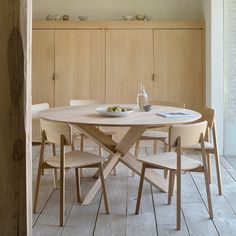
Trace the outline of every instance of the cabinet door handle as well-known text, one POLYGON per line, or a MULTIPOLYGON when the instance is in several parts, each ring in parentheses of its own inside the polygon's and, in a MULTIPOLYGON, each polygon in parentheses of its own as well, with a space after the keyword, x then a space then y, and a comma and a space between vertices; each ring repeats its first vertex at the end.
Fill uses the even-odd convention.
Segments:
POLYGON ((52 78, 55 82, 56 78, 56 74, 54 72, 52 78))
POLYGON ((155 73, 153 73, 152 76, 152 81, 155 81, 155 73))

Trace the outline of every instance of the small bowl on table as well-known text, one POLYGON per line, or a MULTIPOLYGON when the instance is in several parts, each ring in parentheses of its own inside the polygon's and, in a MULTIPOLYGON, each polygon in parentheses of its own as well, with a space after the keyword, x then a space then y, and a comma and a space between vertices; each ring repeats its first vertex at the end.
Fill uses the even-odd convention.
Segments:
POLYGON ((143 108, 144 110, 148 112, 149 111, 152 109, 152 105, 150 104, 146 104, 148 105, 144 105, 143 108))

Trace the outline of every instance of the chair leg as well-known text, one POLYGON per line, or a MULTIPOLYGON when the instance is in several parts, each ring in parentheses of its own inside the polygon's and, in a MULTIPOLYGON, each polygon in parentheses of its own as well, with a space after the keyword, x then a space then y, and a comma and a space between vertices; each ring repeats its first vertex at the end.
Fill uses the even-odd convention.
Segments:
POLYGON ((209 176, 207 163, 206 159, 205 150, 203 149, 204 147, 202 143, 202 156, 204 172, 205 183, 207 196, 208 204, 209 215, 212 220, 213 218, 213 213, 211 197, 210 187, 209 180, 209 176))
POLYGON ((61 167, 60 172, 60 225, 61 227, 64 226, 65 210, 65 170, 64 168, 62 169, 61 167))
POLYGON ((58 185, 58 176, 57 169, 53 169, 53 177, 54 183, 54 187, 56 190, 59 186, 58 185))
POLYGON ((135 214, 139 214, 139 212, 141 200, 142 193, 144 180, 145 174, 145 170, 146 168, 144 164, 142 164, 142 168, 141 172, 140 181, 139 187, 137 200, 135 214))
POLYGON ((222 185, 221 177, 220 164, 220 159, 217 148, 215 150, 215 155, 216 169, 217 175, 218 189, 219 195, 222 195, 223 194, 222 185))
POLYGON ((207 161, 208 170, 209 178, 209 184, 213 183, 212 182, 212 165, 210 153, 209 151, 206 151, 207 161))
POLYGON ((75 174, 76 182, 77 196, 77 202, 81 203, 82 201, 81 196, 81 192, 80 177, 80 170, 79 168, 75 168, 75 174))
POLYGON ((103 171, 102 165, 100 162, 99 166, 99 170, 100 174, 101 182, 102 189, 104 202, 106 213, 109 214, 109 207, 107 195, 105 181, 103 171))
MULTIPOLYGON (((164 178, 167 179, 168 177, 168 171, 169 173, 168 169, 164 169, 164 178)), ((167 152, 168 150, 168 144, 167 146, 166 142, 164 142, 164 152, 167 152)))
POLYGON ((181 170, 177 170, 176 174, 177 180, 177 190, 176 199, 177 199, 176 204, 177 210, 176 212, 177 216, 176 214, 177 218, 177 230, 180 230, 181 228, 181 170))
POLYGON ((173 194, 174 187, 175 177, 175 171, 169 171, 170 175, 169 174, 169 179, 168 194, 168 205, 172 204, 171 203, 171 199, 173 194))
MULTIPOLYGON (((140 146, 139 148, 140 142, 140 140, 138 140, 135 144, 135 148, 134 155, 137 159, 139 155, 139 150, 140 146)), ((135 175, 135 173, 133 170, 132 172, 132 177, 136 176, 135 175)))
POLYGON ((156 154, 157 154, 158 145, 157 144, 157 140, 154 140, 153 151, 154 156, 156 154))
POLYGON ((220 160, 218 151, 217 138, 217 134, 215 122, 213 124, 213 131, 212 129, 213 136, 214 150, 216 166, 217 176, 218 187, 219 195, 222 195, 223 192, 222 189, 221 174, 220 169, 220 160))
POLYGON ((34 200, 33 213, 36 213, 37 209, 38 198, 40 185, 42 172, 42 168, 40 166, 38 169, 36 184, 35 195, 34 200))
POLYGON ((213 218, 213 212, 212 207, 211 194, 210 190, 209 177, 208 179, 209 175, 208 170, 207 171, 207 167, 208 166, 204 165, 204 173, 205 181, 207 196, 208 203, 209 215, 212 220, 213 218))
POLYGON ((166 142, 164 142, 164 152, 167 152, 168 150, 168 146, 166 142))
POLYGON ((164 171, 164 178, 167 179, 168 177, 168 172, 169 172, 166 168, 164 171))
MULTIPOLYGON (((83 151, 84 149, 84 136, 82 133, 80 136, 80 150, 83 151)), ((80 169, 80 177, 84 177, 83 173, 83 169, 81 167, 80 169)))

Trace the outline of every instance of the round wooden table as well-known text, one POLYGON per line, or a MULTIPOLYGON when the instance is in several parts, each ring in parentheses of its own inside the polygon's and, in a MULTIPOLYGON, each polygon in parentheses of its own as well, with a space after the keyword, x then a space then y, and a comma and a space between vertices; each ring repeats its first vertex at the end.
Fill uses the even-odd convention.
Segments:
MULTIPOLYGON (((129 151, 133 145, 141 136, 144 131, 148 128, 154 128, 167 126, 175 124, 187 123, 195 121, 201 118, 201 114, 195 111, 180 108, 161 106, 152 106, 151 111, 147 112, 139 111, 136 105, 131 104, 127 105, 121 105, 121 107, 129 107, 135 109, 133 113, 124 117, 104 117, 96 112, 96 108, 103 106, 107 106, 106 104, 102 105, 91 105, 81 106, 63 107, 53 108, 39 113, 40 118, 41 118, 53 121, 64 122, 76 125, 81 131, 83 133, 110 153, 109 161, 105 163, 104 172, 105 179, 111 171, 116 165, 120 161, 137 174, 140 175, 141 171, 141 163, 137 161, 135 157, 129 151), (98 126, 129 127, 128 131, 118 143, 113 140, 96 127, 98 126), (176 118, 165 118, 157 114, 161 112, 182 112, 192 114, 193 116, 180 117, 176 118)), ((145 178, 148 182, 161 191, 166 192, 167 190, 167 180, 162 176, 150 169, 148 169, 145 174, 145 178)), ((100 187, 100 181, 97 180, 83 201, 83 205, 89 204, 100 187)))

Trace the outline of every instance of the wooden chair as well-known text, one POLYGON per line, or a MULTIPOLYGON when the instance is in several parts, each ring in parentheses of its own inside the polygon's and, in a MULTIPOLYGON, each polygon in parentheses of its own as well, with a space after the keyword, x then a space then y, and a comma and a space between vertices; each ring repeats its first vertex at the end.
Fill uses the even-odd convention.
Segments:
MULTIPOLYGON (((71 124, 72 134, 72 150, 76 149, 74 144, 76 139, 80 139, 80 150, 83 150, 84 148, 84 139, 87 138, 84 134, 82 134, 78 128, 76 126, 72 125, 71 124)), ((98 100, 70 100, 70 105, 73 106, 91 105, 98 104, 102 104, 105 102, 102 100, 96 99, 98 100)), ((105 130, 104 133, 111 138, 116 134, 114 133, 116 132, 112 131, 105 130)), ((101 147, 99 145, 99 155, 102 156, 103 156, 103 152, 101 147)), ((116 168, 114 168, 113 173, 115 176, 116 174, 116 168)), ((83 176, 83 173, 81 169, 81 176, 83 176)), ((100 129, 102 128, 100 127, 99 127, 100 129)))
MULTIPOLYGON (((223 194, 221 177, 220 164, 220 159, 218 151, 217 138, 217 134, 215 120, 215 110, 211 108, 207 107, 205 107, 202 112, 202 118, 199 120, 202 121, 206 120, 208 124, 207 126, 207 130, 206 135, 204 139, 204 145, 206 150, 207 160, 209 172, 209 178, 210 184, 212 181, 212 177, 211 158, 210 154, 213 154, 215 158, 216 169, 217 177, 218 189, 219 195, 223 194), (211 142, 211 138, 212 140, 214 142, 211 142)), ((188 147, 183 147, 184 151, 189 150, 201 150, 201 148, 200 144, 195 144, 197 145, 192 145, 188 147)))
POLYGON ((65 202, 65 169, 71 168, 75 169, 76 180, 77 194, 77 201, 81 203, 80 184, 80 177, 79 168, 99 168, 102 189, 104 200, 105 209, 107 214, 109 213, 109 207, 107 197, 104 177, 103 172, 102 163, 107 160, 100 156, 89 153, 82 151, 72 151, 65 153, 65 145, 71 145, 71 131, 69 125, 64 123, 48 121, 48 120, 41 119, 42 137, 42 142, 39 161, 38 169, 34 202, 33 212, 36 212, 42 170, 47 169, 59 169, 60 173, 60 226, 64 226, 65 202), (52 143, 60 145, 60 153, 58 156, 54 155, 50 157, 45 160, 44 155, 45 141, 47 140, 52 143))
MULTIPOLYGON (((164 145, 164 149, 165 153, 167 151, 167 147, 168 145, 166 141, 168 138, 168 131, 169 127, 163 127, 165 128, 153 129, 149 129, 144 132, 138 142, 136 142, 135 149, 135 156, 138 157, 139 155, 139 149, 140 141, 144 140, 149 141, 153 141, 153 154, 157 154, 157 142, 159 141, 163 143, 164 145)), ((183 103, 178 103, 162 101, 154 101, 150 103, 153 105, 176 107, 185 108, 185 104, 183 103)), ((132 172, 132 176, 135 176, 135 174, 136 173, 132 172)), ((167 177, 167 172, 165 172, 165 177, 167 177)))
POLYGON ((176 200, 177 208, 177 229, 179 230, 181 227, 181 171, 203 172, 204 173, 206 188, 208 202, 209 214, 211 219, 213 218, 213 214, 209 181, 208 174, 208 168, 206 158, 205 148, 204 143, 204 137, 206 132, 207 124, 207 120, 199 123, 184 125, 174 125, 170 127, 169 136, 169 144, 171 148, 175 148, 177 152, 166 152, 159 155, 154 155, 143 158, 137 159, 142 162, 142 168, 140 181, 138 193, 137 203, 135 213, 138 214, 140 206, 143 184, 145 176, 145 172, 146 168, 150 168, 168 170, 170 171, 169 181, 168 200, 168 204, 170 204, 174 186, 175 174, 177 178, 177 202, 176 200), (203 162, 195 160, 186 156, 182 155, 182 147, 190 145, 201 145, 202 159, 203 162))
POLYGON ((32 144, 35 145, 40 145, 41 143, 42 138, 41 135, 40 120, 38 114, 41 111, 49 109, 49 104, 47 103, 41 103, 39 104, 34 104, 31 106, 32 120, 32 131, 33 129, 32 138, 32 144))
MULTIPOLYGON (((38 115, 39 112, 45 110, 49 109, 49 104, 47 103, 41 103, 39 104, 34 104, 31 106, 32 120, 32 145, 41 145, 42 138, 41 134, 40 119, 38 115)), ((54 184, 54 188, 57 188, 58 186, 57 170, 54 169, 53 172, 54 184)), ((46 143, 51 145, 53 154, 56 155, 56 149, 54 144, 50 144, 46 139, 46 143)), ((42 170, 42 174, 44 175, 44 170, 42 170)))

